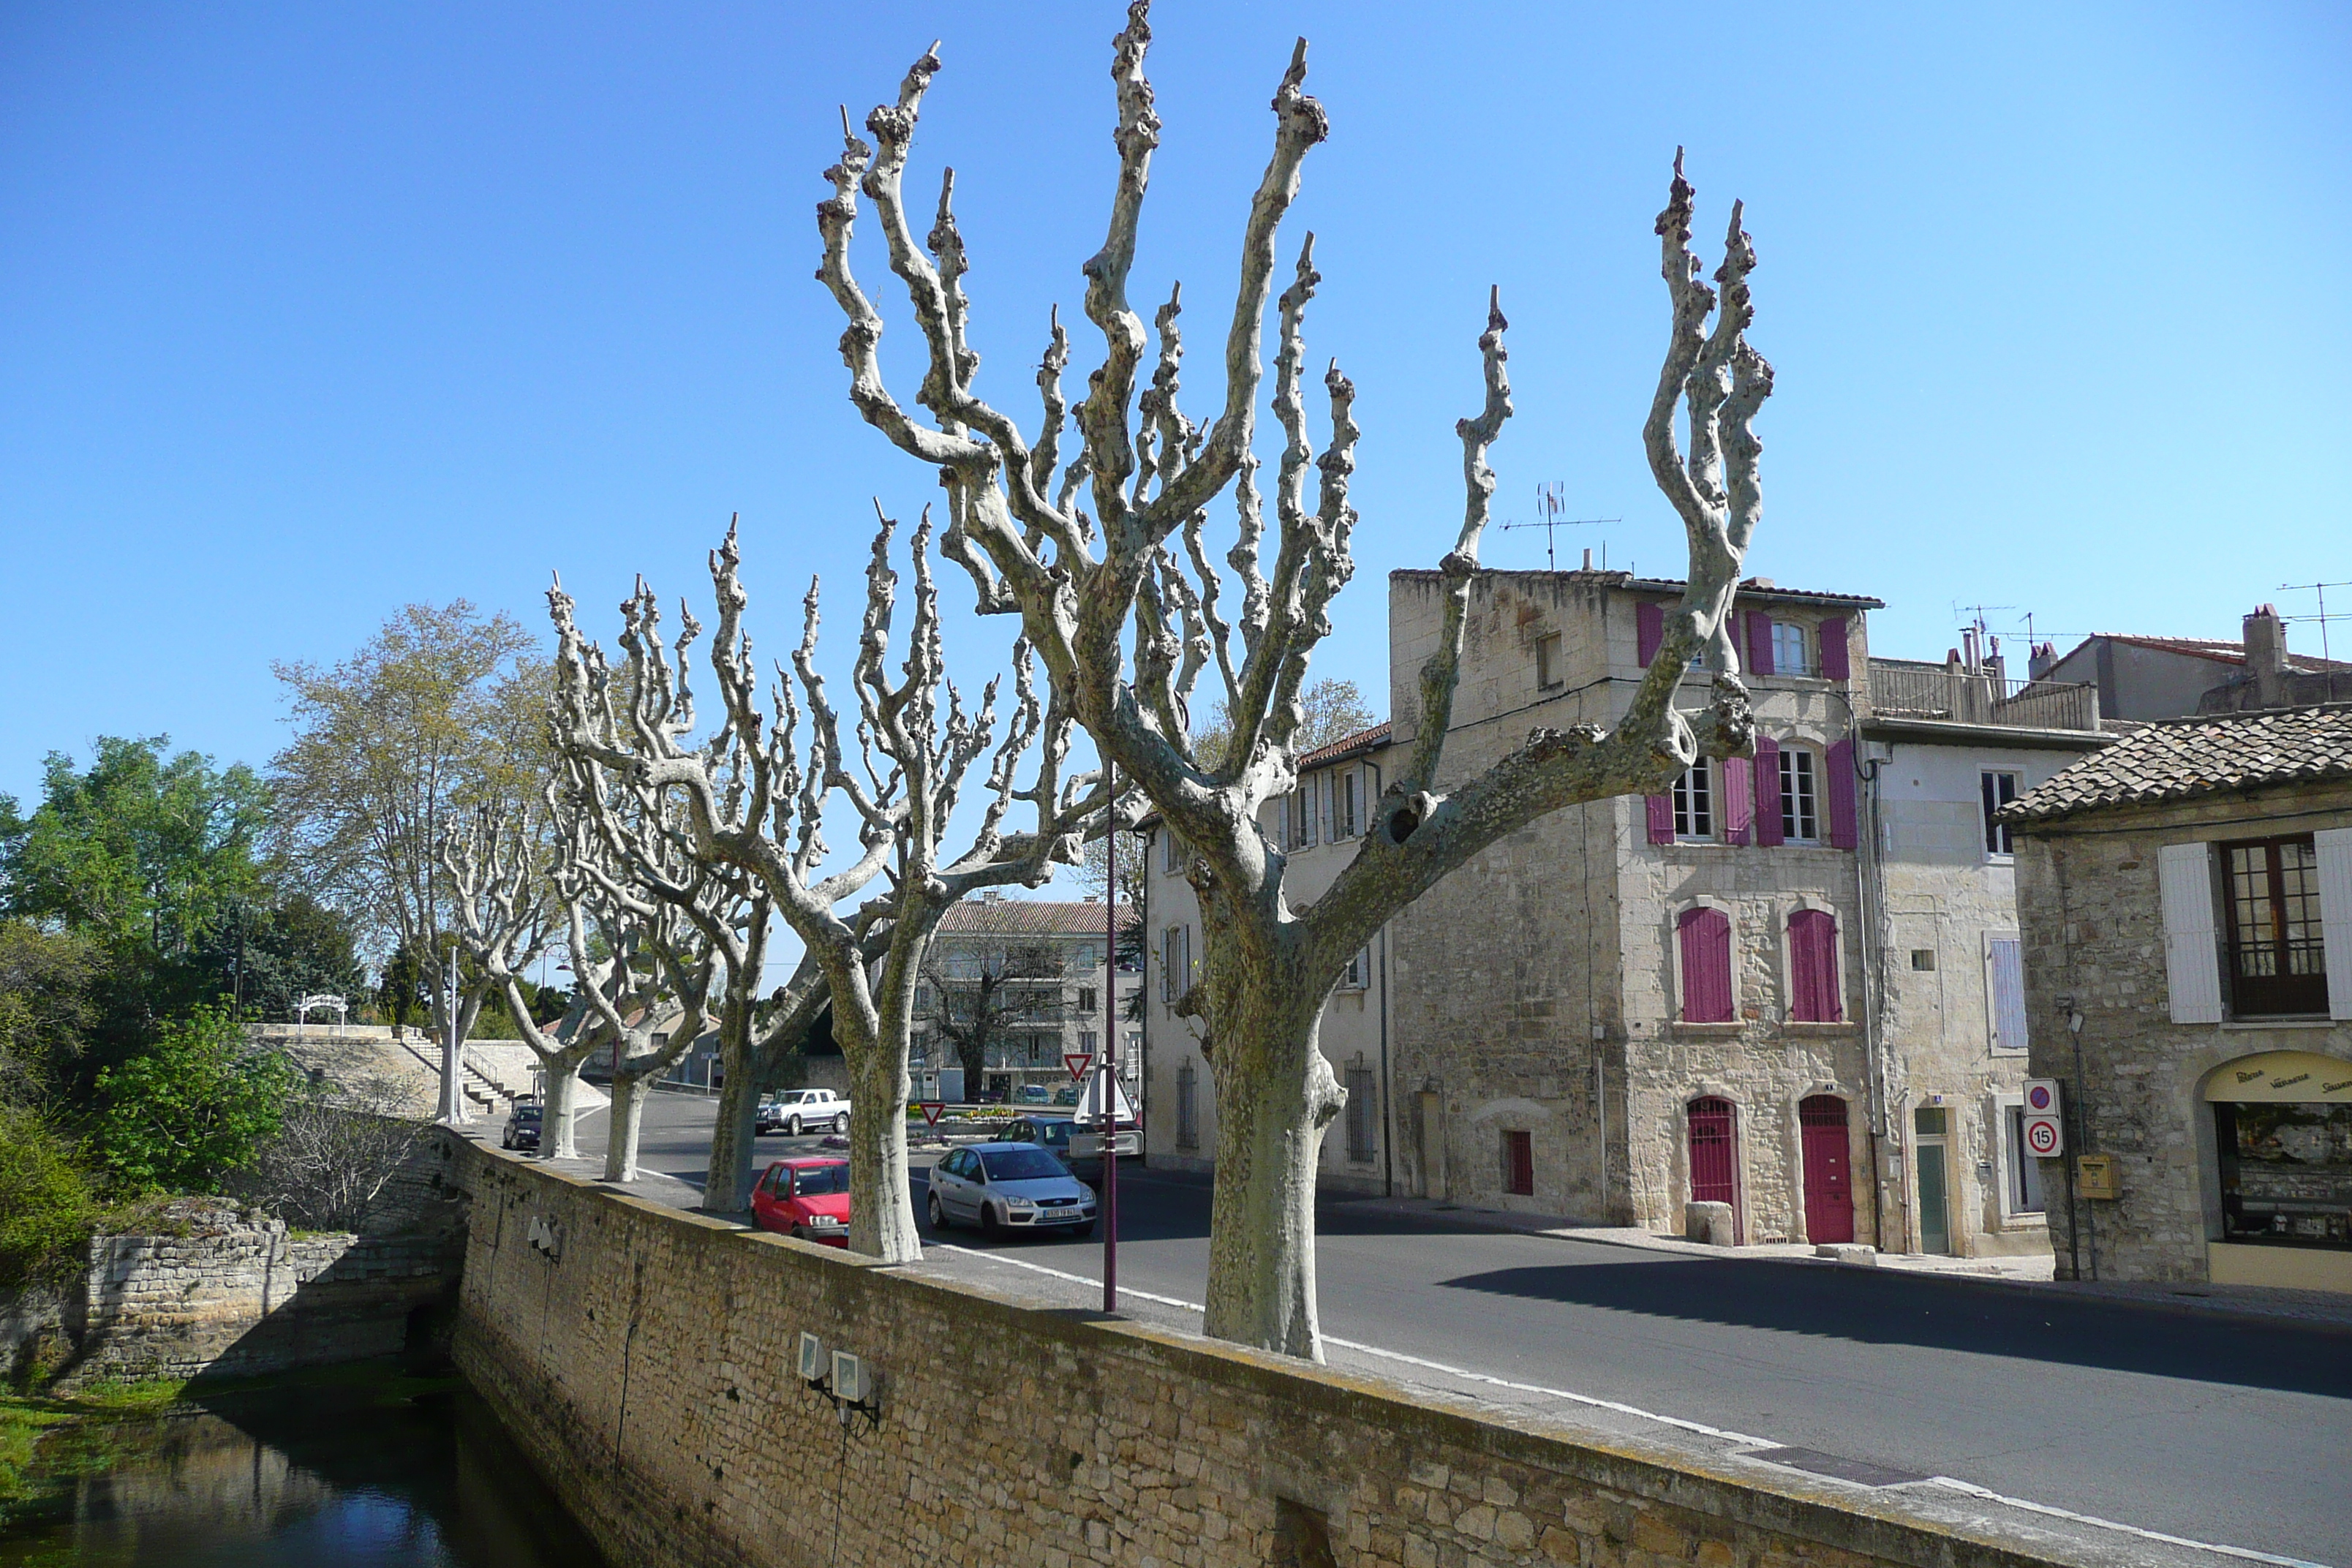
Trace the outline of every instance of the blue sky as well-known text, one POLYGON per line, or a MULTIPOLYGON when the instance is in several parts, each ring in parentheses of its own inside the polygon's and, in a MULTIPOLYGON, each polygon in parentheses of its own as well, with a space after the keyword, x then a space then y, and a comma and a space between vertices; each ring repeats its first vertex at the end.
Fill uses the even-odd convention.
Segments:
MULTIPOLYGON (((934 36, 945 40, 910 186, 955 163, 986 392, 1025 414, 1050 303, 1074 310, 1110 188, 1108 4, 809 8, 783 4, 97 6, 21 3, 0 13, 0 512, 17 656, 0 694, 0 792, 31 793, 44 751, 142 732, 259 763, 281 740, 272 658, 337 659, 403 602, 464 596, 542 624, 540 590, 557 567, 602 635, 635 571, 707 602, 703 552, 740 509, 764 646, 787 647, 808 573, 850 589, 866 547, 869 495, 910 519, 934 491, 848 408, 812 218, 845 100, 861 118, 934 36)), ((1737 195, 1762 255, 1755 341, 1780 371, 1765 419, 1767 512, 1750 569, 1785 584, 1878 595, 1877 650, 1938 658, 1968 601, 2045 628, 2226 636, 2281 584, 2352 578, 2340 371, 2352 347, 2333 271, 2352 245, 2352 13, 2340 6, 1626 7, 1256 4, 1163 5, 1150 64, 1165 128, 1135 283, 1139 300, 1185 280, 1194 409, 1214 406, 1213 327, 1229 305, 1238 221, 1268 146, 1267 100, 1299 32, 1333 125, 1291 223, 1319 234, 1310 353, 1338 355, 1360 386, 1359 574, 1320 668, 1384 687, 1383 574, 1440 556, 1462 506, 1454 418, 1474 410, 1486 285, 1503 286, 1519 412, 1496 453, 1506 518, 1557 479, 1577 515, 1605 517, 1612 563, 1676 571, 1680 542, 1637 444, 1665 323, 1652 226, 1675 144, 1686 143, 1708 252, 1737 195)), ((1000 638, 949 584, 959 648, 984 662, 1000 638)), ((1490 564, 1540 565, 1539 533, 1489 535, 1490 564)), ((884 293, 901 394, 911 395, 910 326, 884 293)))

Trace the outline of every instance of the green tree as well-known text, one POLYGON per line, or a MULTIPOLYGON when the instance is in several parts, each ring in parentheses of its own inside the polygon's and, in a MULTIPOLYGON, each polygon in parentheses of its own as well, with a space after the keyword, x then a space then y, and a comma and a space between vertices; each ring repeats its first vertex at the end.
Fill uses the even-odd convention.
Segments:
POLYGON ((205 966, 227 977, 223 992, 234 995, 239 1018, 278 1021, 290 1018, 300 997, 311 994, 340 994, 355 1007, 364 1003, 365 975, 357 959, 355 921, 299 890, 278 893, 273 900, 239 905, 218 922, 204 947, 205 966))
POLYGON ((84 1048, 84 1037, 94 1016, 93 990, 100 976, 101 960, 95 943, 75 932, 45 930, 23 919, 0 919, 0 1105, 38 1107, 52 1100, 84 1048))
POLYGON ((73 1263, 78 1247, 89 1234, 97 1213, 93 1194, 69 1145, 28 1106, 0 1104, 0 1291, 53 1278, 73 1263))
POLYGON ((293 1070, 280 1055, 250 1047, 236 1022, 224 1009, 206 1007, 163 1026, 149 1049, 99 1076, 100 1103, 94 1127, 102 1162, 119 1183, 134 1191, 216 1192, 226 1173, 250 1164, 258 1148, 277 1134, 293 1086, 293 1070))

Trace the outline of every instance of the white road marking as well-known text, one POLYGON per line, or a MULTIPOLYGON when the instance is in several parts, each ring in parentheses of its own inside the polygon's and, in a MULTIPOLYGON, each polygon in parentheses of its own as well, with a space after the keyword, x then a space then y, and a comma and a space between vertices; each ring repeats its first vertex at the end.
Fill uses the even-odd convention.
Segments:
MULTIPOLYGON (((1593 1408, 1603 1409, 1748 1447, 1780 1447, 1777 1442, 1570 1391, 1513 1381, 1327 1334, 1327 1344, 1482 1384, 1554 1398, 1593 1408)), ((2135 1537, 2240 1560, 2289 1568, 2331 1568, 2316 1562, 2178 1536, 2009 1496, 1951 1477, 1937 1475, 1925 1482, 1989 1502, 2135 1537)), ((1100 1280, 1026 1260, 933 1241, 929 1246, 1099 1289, 1100 1280)), ((1197 1313, 1205 1311, 1202 1304, 1121 1286, 1121 1294, 1197 1313)))

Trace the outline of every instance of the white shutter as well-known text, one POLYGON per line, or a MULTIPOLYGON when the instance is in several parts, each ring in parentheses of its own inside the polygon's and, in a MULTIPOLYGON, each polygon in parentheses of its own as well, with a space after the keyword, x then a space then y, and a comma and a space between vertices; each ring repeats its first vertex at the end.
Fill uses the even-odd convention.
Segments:
POLYGON ((2210 845, 2200 843, 2160 847, 2158 853, 2159 888, 2166 939, 2167 971, 2171 1020, 2178 1023, 2220 1023, 2221 1014, 2210 845))
POLYGON ((1989 994, 1993 1049, 2021 1051, 2028 1047, 2029 1039, 2024 999, 2021 940, 2014 936, 1987 936, 1989 994))
POLYGON ((2314 836, 2318 867, 2325 963, 2331 1018, 2352 1021, 2352 827, 2317 831, 2314 836))
POLYGON ((1312 847, 1320 842, 1320 836, 1322 781, 1320 775, 1312 775, 1302 784, 1306 804, 1306 846, 1312 847))

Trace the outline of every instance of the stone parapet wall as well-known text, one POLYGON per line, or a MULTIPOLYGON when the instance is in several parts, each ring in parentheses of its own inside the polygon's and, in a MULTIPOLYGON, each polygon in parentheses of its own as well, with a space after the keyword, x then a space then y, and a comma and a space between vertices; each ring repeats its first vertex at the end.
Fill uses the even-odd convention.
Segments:
POLYGON ((1180 1568, 1325 1564, 1358 1568, 1702 1563, 1726 1568, 1847 1568, 1894 1563, 1980 1568, 2053 1561, 1991 1541, 1913 1522, 1855 1490, 1795 1477, 1769 1481, 1626 1439, 1595 1440, 1451 1399, 1124 1321, 1025 1308, 976 1289, 878 1267, 832 1250, 654 1205, 469 1144, 457 1156, 474 1203, 457 1341, 458 1363, 615 1561, 652 1568, 693 1564, 1151 1564, 1180 1568), (879 1375, 876 1407, 842 1420, 827 1395, 797 1377, 794 1348, 803 1331, 865 1358, 879 1375))

